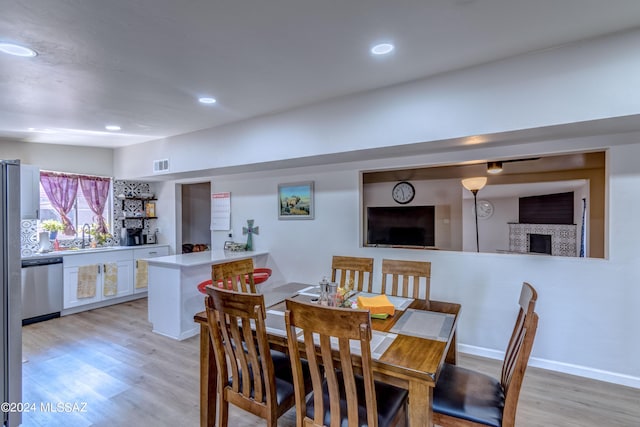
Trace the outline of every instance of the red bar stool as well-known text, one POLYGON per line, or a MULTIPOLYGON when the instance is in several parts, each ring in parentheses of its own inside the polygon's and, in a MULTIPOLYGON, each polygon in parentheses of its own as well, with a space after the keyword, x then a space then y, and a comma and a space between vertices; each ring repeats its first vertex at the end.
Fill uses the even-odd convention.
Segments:
MULTIPOLYGON (((254 271, 254 284, 257 285, 264 282, 269 279, 272 273, 272 269, 268 268, 255 268, 254 271)), ((211 279, 202 282, 197 285, 197 288, 201 294, 207 295, 205 287, 213 283, 211 279)), ((221 281, 216 285, 222 289, 223 285, 221 281)), ((231 286, 227 286, 228 289, 231 289, 231 286)))

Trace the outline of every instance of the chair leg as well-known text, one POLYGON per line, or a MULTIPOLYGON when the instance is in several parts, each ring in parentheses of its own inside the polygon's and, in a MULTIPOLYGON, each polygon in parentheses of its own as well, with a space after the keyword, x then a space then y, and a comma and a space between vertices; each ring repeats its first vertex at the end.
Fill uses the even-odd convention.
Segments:
POLYGON ((218 418, 218 427, 228 427, 229 405, 228 401, 227 401, 223 399, 219 399, 218 418))

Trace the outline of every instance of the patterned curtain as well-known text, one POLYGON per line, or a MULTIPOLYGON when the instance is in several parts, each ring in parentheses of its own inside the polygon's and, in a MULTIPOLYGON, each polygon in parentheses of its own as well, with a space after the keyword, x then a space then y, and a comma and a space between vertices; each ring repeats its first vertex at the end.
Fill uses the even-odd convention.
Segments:
POLYGON ((91 210, 94 214, 94 221, 97 225, 96 231, 100 233, 107 233, 109 232, 103 215, 109 192, 111 182, 110 178, 97 177, 93 176, 80 176, 79 179, 81 190, 91 210))
POLYGON ((74 204, 76 200, 78 185, 78 180, 76 175, 71 175, 53 172, 41 171, 40 176, 40 181, 46 194, 53 206, 60 216, 63 224, 65 228, 62 234, 69 235, 75 235, 75 229, 68 216, 67 216, 74 204))

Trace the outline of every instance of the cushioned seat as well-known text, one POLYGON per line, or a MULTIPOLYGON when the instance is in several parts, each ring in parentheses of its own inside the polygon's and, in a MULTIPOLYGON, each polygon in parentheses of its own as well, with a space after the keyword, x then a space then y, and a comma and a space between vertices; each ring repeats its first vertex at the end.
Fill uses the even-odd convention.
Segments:
POLYGON ((538 315, 534 312, 538 294, 533 287, 527 283, 523 283, 519 300, 520 308, 512 334, 505 352, 500 381, 489 376, 462 367, 445 364, 441 372, 433 392, 433 413, 434 423, 442 427, 476 427, 480 426, 505 427, 515 427, 517 404, 521 386, 537 329, 538 315))
POLYGON ((437 386, 434 390, 433 409, 436 412, 490 426, 498 427, 502 426, 502 417, 504 405, 504 391, 499 381, 487 375, 457 366, 445 364, 439 378, 437 386))
MULTIPOLYGON (((275 350, 271 350, 270 353, 273 361, 276 391, 276 402, 278 406, 290 399, 293 399, 294 393, 293 375, 292 374, 291 363, 288 355, 282 352, 275 350)), ((310 392, 311 384, 309 369, 306 361, 302 361, 303 377, 306 383, 310 392)), ((240 369, 238 376, 240 381, 239 385, 241 389, 243 374, 240 369)), ((233 380, 231 377, 227 383, 229 387, 233 387, 233 380)), ((253 381, 251 381, 252 389, 249 395, 254 398, 253 381)), ((266 401, 266 394, 263 400, 266 401)))
MULTIPOLYGON (((402 389, 383 383, 375 382, 375 395, 377 404, 378 426, 389 426, 405 404, 408 394, 407 390, 402 389)), ((367 419, 367 409, 365 397, 364 381, 361 376, 355 375, 355 381, 358 400, 358 427, 364 427, 368 426, 367 419)), ((340 383, 340 398, 341 426, 348 427, 347 408, 347 402, 344 394, 344 390, 342 376, 338 374, 338 379, 340 383)), ((325 409, 324 422, 326 425, 330 425, 329 396, 326 380, 323 384, 323 405, 325 409)), ((314 418, 313 392, 307 399, 307 416, 312 419, 314 418)))

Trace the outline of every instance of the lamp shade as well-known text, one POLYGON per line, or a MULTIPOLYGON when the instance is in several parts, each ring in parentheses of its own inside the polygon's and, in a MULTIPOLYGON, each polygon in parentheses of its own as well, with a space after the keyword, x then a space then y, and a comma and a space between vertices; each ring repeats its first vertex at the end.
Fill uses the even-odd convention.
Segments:
POLYGON ((470 191, 477 191, 481 189, 485 186, 487 181, 487 177, 475 177, 471 178, 467 178, 462 180, 461 182, 464 187, 465 188, 470 191))

